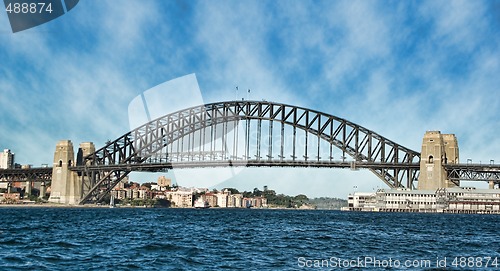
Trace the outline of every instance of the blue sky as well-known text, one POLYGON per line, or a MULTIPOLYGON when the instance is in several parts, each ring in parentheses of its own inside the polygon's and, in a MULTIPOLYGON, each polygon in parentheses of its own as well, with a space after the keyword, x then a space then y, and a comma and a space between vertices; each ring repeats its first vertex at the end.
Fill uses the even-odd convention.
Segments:
MULTIPOLYGON (((75 8, 65 15, 41 26, 13 34, 5 11, 0 13, 0 148, 8 148, 16 153, 16 163, 36 165, 51 164, 56 142, 61 139, 70 139, 76 144, 92 140, 99 148, 107 139, 115 139, 129 130, 127 106, 134 97, 160 83, 195 72, 205 102, 233 100, 235 86, 251 90, 251 98, 294 104, 326 112, 355 122, 407 147, 419 151, 422 137, 427 129, 457 134, 462 162, 469 158, 476 162, 500 161, 499 117, 500 111, 500 1, 228 1, 82 0, 75 8)), ((266 185, 282 193, 345 197, 356 186, 361 190, 369 191, 385 185, 368 171, 312 169, 247 169, 227 184, 243 190, 266 185)), ((204 174, 198 170, 187 171, 195 179, 204 174)))

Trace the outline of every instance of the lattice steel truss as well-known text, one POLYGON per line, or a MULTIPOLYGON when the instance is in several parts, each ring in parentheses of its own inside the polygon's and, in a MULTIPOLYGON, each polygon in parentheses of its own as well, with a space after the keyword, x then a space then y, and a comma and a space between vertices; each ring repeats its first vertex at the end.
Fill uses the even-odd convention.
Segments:
POLYGON ((37 168, 15 169, 4 169, 0 170, 0 182, 9 182, 28 181, 39 182, 50 182, 52 178, 52 168, 46 167, 41 168, 37 168))
POLYGON ((447 164, 443 166, 447 172, 448 179, 455 181, 465 180, 472 181, 492 181, 497 184, 500 183, 500 165, 488 164, 447 164))
POLYGON ((413 189, 418 180, 420 153, 404 147, 370 130, 341 118, 306 108, 264 101, 228 101, 197 106, 175 112, 152 121, 118 138, 84 159, 84 163, 75 168, 84 179, 82 203, 99 202, 115 185, 132 171, 137 170, 153 171, 174 168, 192 167, 247 166, 336 167, 367 168, 392 188, 408 187, 413 189))

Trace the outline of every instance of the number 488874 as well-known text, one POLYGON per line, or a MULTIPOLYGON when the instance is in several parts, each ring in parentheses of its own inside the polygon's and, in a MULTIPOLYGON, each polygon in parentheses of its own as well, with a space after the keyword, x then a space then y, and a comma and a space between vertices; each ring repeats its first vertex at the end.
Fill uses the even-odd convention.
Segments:
POLYGON ((473 268, 489 268, 493 267, 498 268, 500 265, 500 263, 497 257, 455 257, 453 261, 452 262, 451 266, 455 267, 466 268, 466 267, 473 268))
POLYGON ((45 13, 52 13, 52 8, 51 3, 45 4, 47 3, 10 3, 6 6, 6 11, 9 13, 22 14, 26 14, 45 13))

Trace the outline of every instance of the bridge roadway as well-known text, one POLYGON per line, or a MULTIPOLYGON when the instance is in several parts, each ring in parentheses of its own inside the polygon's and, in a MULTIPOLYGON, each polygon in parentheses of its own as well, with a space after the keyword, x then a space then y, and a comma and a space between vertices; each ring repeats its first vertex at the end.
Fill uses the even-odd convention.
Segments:
POLYGON ((52 178, 52 167, 39 167, 41 168, 15 169, 0 169, 0 182, 15 182, 28 181, 28 180, 36 182, 50 182, 52 178))
POLYGON ((496 164, 473 164, 469 163, 467 164, 447 164, 444 166, 448 174, 448 178, 451 180, 477 181, 493 181, 496 183, 500 183, 500 165, 496 164))
MULTIPOLYGON (((406 164, 384 163, 379 163, 351 161, 317 161, 313 160, 309 161, 285 160, 280 161, 270 160, 228 160, 226 161, 183 161, 160 163, 130 164, 116 165, 107 165, 70 167, 70 170, 79 172, 87 170, 118 170, 152 172, 168 171, 174 169, 199 168, 232 167, 284 167, 339 168, 348 168, 353 170, 362 169, 385 168, 389 166, 395 168, 420 170, 420 163, 406 164)), ((500 164, 469 164, 449 164, 445 165, 450 180, 477 181, 493 181, 500 184, 500 164)), ((10 182, 25 181, 29 180, 35 182, 50 182, 52 175, 52 167, 39 167, 41 168, 17 169, 0 169, 0 182, 10 182)))
POLYGON ((171 169, 226 167, 301 167, 324 168, 349 168, 353 169, 362 168, 386 168, 387 166, 404 169, 410 168, 418 170, 419 168, 419 164, 413 164, 409 165, 405 164, 379 163, 359 162, 349 161, 345 162, 339 161, 310 161, 284 160, 280 161, 270 160, 237 160, 217 161, 183 161, 162 163, 140 164, 112 165, 103 165, 83 167, 72 167, 71 170, 76 171, 103 169, 112 170, 143 171, 148 171, 153 172, 171 169))

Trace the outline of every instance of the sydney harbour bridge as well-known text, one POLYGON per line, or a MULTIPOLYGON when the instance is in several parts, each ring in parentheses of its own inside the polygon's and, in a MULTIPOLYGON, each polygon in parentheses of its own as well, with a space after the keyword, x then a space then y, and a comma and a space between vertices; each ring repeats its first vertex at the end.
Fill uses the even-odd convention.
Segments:
MULTIPOLYGON (((99 148, 86 153, 80 149, 76 157, 76 161, 64 161, 68 170, 78 178, 78 204, 98 203, 122 180, 132 171, 144 171, 153 172, 186 168, 233 167, 295 167, 368 169, 390 188, 402 188, 415 189, 420 173, 420 152, 409 149, 368 129, 342 118, 314 110, 296 106, 266 101, 229 101, 206 104, 180 110, 151 121, 127 133, 99 148)), ((487 181, 498 184, 500 180, 500 165, 488 164, 458 164, 444 164, 448 179, 455 181, 464 180, 487 181)), ((54 161, 54 168, 4 169, 0 171, 0 182, 10 182, 24 180, 50 182, 55 168, 62 165, 62 161, 54 161)))

